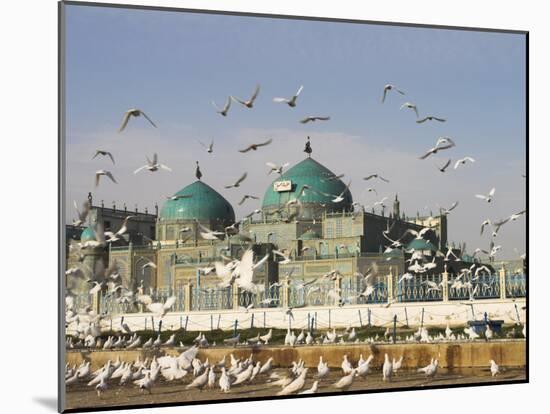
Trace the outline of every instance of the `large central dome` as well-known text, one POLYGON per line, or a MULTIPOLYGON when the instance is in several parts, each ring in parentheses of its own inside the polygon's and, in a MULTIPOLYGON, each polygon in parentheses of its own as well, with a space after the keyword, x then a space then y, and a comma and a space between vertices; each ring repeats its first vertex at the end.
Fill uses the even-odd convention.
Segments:
POLYGON ((284 207, 289 200, 297 199, 303 186, 306 185, 310 187, 299 199, 303 206, 301 218, 311 219, 319 216, 325 211, 329 212, 340 211, 351 211, 353 200, 351 193, 344 182, 335 176, 335 174, 312 158, 306 158, 275 179, 267 189, 264 196, 262 206, 264 214, 269 214, 284 207), (343 192, 344 199, 336 204, 331 201, 343 192), (284 181, 290 182, 290 187, 285 187, 284 181), (274 188, 278 186, 279 192, 274 188))
POLYGON ((181 196, 181 198, 167 200, 161 210, 159 217, 161 221, 170 221, 174 220, 193 221, 195 220, 204 221, 234 222, 235 218, 234 210, 229 202, 221 195, 211 187, 201 181, 196 181, 176 193, 175 196, 181 196))

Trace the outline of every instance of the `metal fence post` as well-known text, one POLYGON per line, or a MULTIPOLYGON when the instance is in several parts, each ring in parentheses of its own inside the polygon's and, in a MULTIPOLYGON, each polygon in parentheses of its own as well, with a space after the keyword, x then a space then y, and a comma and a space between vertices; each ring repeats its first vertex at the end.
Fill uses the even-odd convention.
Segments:
POLYGON ((232 288, 233 307, 234 310, 238 310, 239 306, 239 290, 237 286, 233 285, 232 284, 231 290, 232 288))
POLYGON ((444 267, 444 271, 442 274, 442 281, 443 285, 442 288, 442 296, 443 302, 448 302, 449 296, 449 289, 448 276, 447 267, 446 263, 444 267))
POLYGON ((253 329, 254 327, 254 313, 252 313, 251 318, 251 322, 250 329, 253 329))
POLYGON ((506 271, 504 267, 501 267, 500 271, 499 269, 499 273, 500 279, 499 277, 500 283, 500 299, 506 299, 506 271))
POLYGON ((215 329, 219 330, 220 328, 220 324, 221 314, 218 315, 217 328, 215 329))
POLYGON ((396 332, 397 316, 398 315, 394 314, 393 321, 393 342, 395 345, 396 341, 396 332))
MULTIPOLYGON (((334 283, 334 289, 340 298, 341 301, 342 299, 342 278, 340 274, 341 273, 336 273, 336 277, 334 283)), ((334 303, 334 305, 338 306, 340 304, 338 303, 334 303)))
POLYGON ((185 312, 189 312, 191 309, 191 284, 188 282, 184 287, 184 310, 185 312))
POLYGON ((266 313, 264 310, 263 315, 263 327, 266 328, 266 313))
POLYGON ((284 278, 282 286, 282 293, 281 297, 282 301, 282 307, 286 309, 287 308, 289 307, 289 280, 288 276, 284 278))
POLYGON ((361 310, 359 308, 358 313, 360 325, 361 328, 363 326, 362 319, 361 310))
POLYGON ((210 314, 210 330, 213 331, 213 314, 210 314))
POLYGON ((390 265, 390 271, 388 275, 387 276, 387 301, 388 303, 392 301, 394 299, 393 284, 393 278, 392 269, 390 265))
POLYGON ((328 312, 328 328, 331 329, 331 309, 329 309, 328 312))
POLYGON ((423 327, 424 319, 424 310, 425 312, 424 308, 422 308, 421 321, 421 328, 423 327))
POLYGON ((370 328, 372 327, 371 320, 371 312, 370 308, 367 308, 368 325, 369 329, 370 328))
POLYGON ((188 314, 186 317, 184 331, 187 332, 187 329, 189 317, 188 314))
POLYGON ((237 335, 238 325, 238 319, 236 319, 234 323, 234 337, 238 336, 237 335))
POLYGON ((409 324, 408 317, 407 309, 408 308, 404 307, 405 316, 406 320, 406 325, 408 328, 409 324))

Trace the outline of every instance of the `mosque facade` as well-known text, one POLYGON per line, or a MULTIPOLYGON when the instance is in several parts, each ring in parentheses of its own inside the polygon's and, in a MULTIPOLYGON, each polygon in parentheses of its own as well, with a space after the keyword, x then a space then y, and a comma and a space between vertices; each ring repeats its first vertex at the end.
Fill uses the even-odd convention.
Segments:
MULTIPOLYGON (((101 222, 105 230, 116 229, 127 215, 132 215, 126 237, 104 247, 83 250, 80 259, 92 270, 98 260, 118 268, 122 285, 130 291, 165 292, 165 296, 176 294, 186 295, 189 303, 192 291, 198 297, 201 292, 219 290, 220 280, 212 269, 215 262, 222 262, 227 258, 239 258, 246 249, 253 249, 256 261, 267 255, 268 259, 254 272, 254 283, 266 290, 284 283, 304 284, 323 280, 326 274, 336 271, 347 287, 359 291, 362 278, 358 273, 365 274, 375 266, 384 279, 389 274, 398 277, 410 271, 411 257, 416 254, 421 265, 430 262, 434 265, 422 273, 427 277, 457 270, 466 263, 481 265, 476 259, 464 255, 451 263, 441 253, 450 250, 461 256, 460 250, 447 246, 447 215, 407 217, 400 209, 400 202, 396 194, 389 212, 365 211, 355 202, 347 184, 309 154, 306 158, 277 177, 265 190, 261 207, 256 213, 242 219, 238 228, 234 225, 236 219, 233 207, 220 193, 199 178, 177 192, 153 213, 122 209, 93 206, 88 225, 80 234, 81 243, 95 238, 94 230, 96 223, 101 222), (422 238, 416 238, 412 233, 402 237, 409 230, 418 231, 427 226, 433 228, 422 238), (201 234, 205 228, 222 233, 214 240, 206 240, 201 234), (401 240, 403 248, 391 249, 389 239, 401 240), (290 259, 274 254, 275 249, 290 259)), ((67 233, 78 239, 78 229, 68 228, 67 233)), ((77 258, 68 254, 70 268, 77 258)), ((84 294, 87 288, 84 284, 80 289, 84 294)), ((232 301, 224 296, 220 300, 232 301)))

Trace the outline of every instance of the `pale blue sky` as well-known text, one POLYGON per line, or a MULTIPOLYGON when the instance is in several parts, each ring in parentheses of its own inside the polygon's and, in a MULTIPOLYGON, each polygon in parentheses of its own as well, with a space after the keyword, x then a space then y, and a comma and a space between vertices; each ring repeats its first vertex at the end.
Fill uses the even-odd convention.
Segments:
MULTIPOLYGON (((364 189, 375 185, 381 197, 399 192, 404 210, 410 214, 461 200, 461 207, 450 218, 451 240, 467 240, 469 248, 486 247, 489 239, 479 237, 479 224, 486 218, 499 219, 525 208, 525 115, 525 42, 524 35, 245 17, 71 6, 67 8, 67 122, 68 204, 93 190, 97 198, 151 206, 193 180, 193 160, 200 159, 206 179, 234 204, 243 192, 261 195, 273 178, 266 175, 265 161, 300 161, 305 135, 313 136, 314 157, 337 173, 344 173, 354 181, 351 189, 355 199, 368 204, 375 201, 364 189), (452 136, 458 146, 437 158, 438 162, 470 155, 478 161, 473 165, 444 175, 435 170, 434 161, 416 159, 442 135, 452 136), (257 83, 263 86, 253 111, 233 105, 227 119, 217 115, 209 101, 214 100, 221 105, 229 94, 247 98, 257 83), (137 176, 130 174, 155 150, 174 172, 137 176), (145 110, 160 127, 156 130, 140 120, 132 120, 123 135, 116 132, 125 109, 135 107, 145 110), (398 109, 405 100, 416 103, 421 114, 439 115, 449 120, 445 124, 415 124, 413 112, 398 109), (121 185, 102 185, 96 190, 92 188, 93 170, 110 167, 121 185), (274 145, 247 157, 235 151, 241 145, 269 137, 274 138, 274 145), (242 192, 220 191, 223 184, 246 169, 252 175, 242 192), (305 87, 295 109, 271 102, 274 96, 291 96, 302 83, 305 87), (90 160, 94 147, 113 151, 119 163, 112 169, 105 160, 90 160), (405 91, 407 96, 389 95, 384 105, 379 102, 385 83, 394 83, 405 91), (359 179, 372 171, 392 178, 389 185, 367 184, 359 179), (297 120, 309 114, 330 115, 332 119, 327 123, 300 125, 297 120), (473 196, 494 187, 498 188, 494 204, 487 206, 473 196), (195 140, 209 141, 212 137, 216 141, 214 155, 205 154, 195 140)), ((525 222, 523 218, 502 232, 503 256, 514 257, 513 247, 524 251, 525 222)), ((251 204, 236 211, 241 214, 256 206, 251 204)))

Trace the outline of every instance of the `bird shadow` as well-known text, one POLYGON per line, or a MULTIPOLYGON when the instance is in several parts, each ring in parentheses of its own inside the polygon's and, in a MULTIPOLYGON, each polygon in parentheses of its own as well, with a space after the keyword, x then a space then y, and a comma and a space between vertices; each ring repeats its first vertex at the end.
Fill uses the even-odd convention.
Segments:
POLYGON ((33 401, 53 411, 57 412, 57 398, 53 397, 33 397, 33 401))

